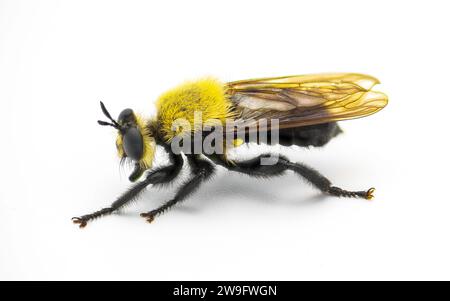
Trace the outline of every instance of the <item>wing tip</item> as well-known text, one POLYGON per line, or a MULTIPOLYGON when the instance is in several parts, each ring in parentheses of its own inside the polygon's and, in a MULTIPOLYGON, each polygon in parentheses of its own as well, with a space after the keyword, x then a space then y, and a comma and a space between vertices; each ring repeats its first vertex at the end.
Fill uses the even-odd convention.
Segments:
POLYGON ((388 97, 385 93, 378 91, 371 91, 373 90, 369 91, 373 96, 371 101, 376 101, 381 109, 387 106, 389 102, 389 98, 388 97))

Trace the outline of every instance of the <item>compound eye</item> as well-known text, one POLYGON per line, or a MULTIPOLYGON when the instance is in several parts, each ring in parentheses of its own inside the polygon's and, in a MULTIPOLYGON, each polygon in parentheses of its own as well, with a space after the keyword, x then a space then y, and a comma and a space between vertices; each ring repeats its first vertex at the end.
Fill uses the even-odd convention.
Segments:
POLYGON ((118 120, 119 123, 123 125, 129 123, 133 123, 135 122, 135 118, 133 110, 128 108, 128 109, 123 110, 119 115, 118 120))
POLYGON ((140 132, 137 128, 133 127, 128 129, 127 130, 123 136, 123 148, 127 156, 132 159, 138 161, 142 158, 143 154, 143 140, 142 136, 140 132))

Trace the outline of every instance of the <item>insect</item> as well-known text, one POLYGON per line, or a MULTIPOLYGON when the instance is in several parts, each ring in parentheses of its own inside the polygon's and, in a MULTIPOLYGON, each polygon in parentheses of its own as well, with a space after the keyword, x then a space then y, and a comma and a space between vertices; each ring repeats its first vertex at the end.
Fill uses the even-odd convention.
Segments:
MULTIPOLYGON (((111 214, 139 196, 147 186, 168 184, 175 179, 186 162, 190 167, 190 178, 179 187, 172 199, 155 209, 140 215, 151 223, 154 218, 185 199, 200 187, 201 183, 213 177, 217 164, 231 171, 261 178, 268 178, 282 175, 289 170, 301 176, 323 193, 340 197, 359 197, 372 200, 374 188, 361 191, 349 191, 332 185, 331 181, 317 171, 301 163, 292 162, 280 154, 275 163, 267 165, 260 162, 271 154, 262 154, 250 160, 229 160, 225 153, 201 153, 175 152, 170 145, 179 137, 192 137, 202 130, 195 122, 194 114, 200 111, 203 120, 214 120, 224 125, 229 119, 238 124, 254 125, 265 119, 278 120, 278 143, 285 146, 319 147, 324 145, 341 132, 337 121, 363 117, 377 112, 388 104, 387 95, 371 90, 379 81, 371 76, 353 73, 338 73, 253 79, 224 83, 210 77, 185 83, 162 94, 156 102, 157 113, 154 118, 145 119, 130 109, 123 110, 115 121, 101 101, 101 109, 109 121, 97 121, 100 125, 114 127, 117 131, 116 147, 120 158, 132 162, 134 168, 128 179, 135 183, 114 202, 110 206, 89 214, 72 218, 73 222, 84 228, 89 221, 102 216, 111 214), (169 153, 170 163, 166 166, 152 168, 156 145, 162 146, 169 153), (173 124, 180 119, 186 120, 187 126, 174 129, 173 124)), ((248 131, 240 140, 233 135, 233 145, 226 144, 225 148, 234 147, 251 142, 248 131)), ((269 130, 256 127, 257 133, 269 130)), ((205 139, 205 135, 201 134, 201 139, 205 139)), ((227 132, 237 130, 233 128, 227 132)))

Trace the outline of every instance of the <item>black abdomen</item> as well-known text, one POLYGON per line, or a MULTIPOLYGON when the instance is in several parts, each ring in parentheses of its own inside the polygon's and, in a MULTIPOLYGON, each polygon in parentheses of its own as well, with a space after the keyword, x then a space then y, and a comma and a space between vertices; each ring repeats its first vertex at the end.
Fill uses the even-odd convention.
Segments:
POLYGON ((331 123, 328 123, 295 128, 281 129, 279 133, 279 144, 286 146, 296 145, 305 147, 310 146, 322 146, 329 142, 333 138, 343 132, 335 121, 331 123))
MULTIPOLYGON (((336 122, 307 126, 293 128, 279 129, 279 144, 286 146, 290 146, 295 145, 303 147, 307 147, 311 146, 318 147, 322 146, 329 142, 332 138, 336 137, 342 131, 336 122)), ((246 137, 245 142, 252 142, 252 140, 247 134, 246 137)), ((268 132, 268 137, 267 141, 270 143, 274 143, 271 141, 270 132, 268 132)))

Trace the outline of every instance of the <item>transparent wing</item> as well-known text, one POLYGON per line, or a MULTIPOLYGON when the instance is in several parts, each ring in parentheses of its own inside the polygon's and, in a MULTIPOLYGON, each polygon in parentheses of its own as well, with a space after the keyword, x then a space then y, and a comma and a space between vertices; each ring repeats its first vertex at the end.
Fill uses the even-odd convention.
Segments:
POLYGON ((235 120, 236 124, 250 126, 262 119, 278 119, 280 128, 297 127, 363 117, 377 112, 387 105, 388 99, 385 94, 371 90, 373 86, 379 83, 377 79, 368 75, 349 73, 339 73, 335 74, 324 74, 255 79, 232 82, 226 84, 227 94, 236 106, 238 116, 235 120))

